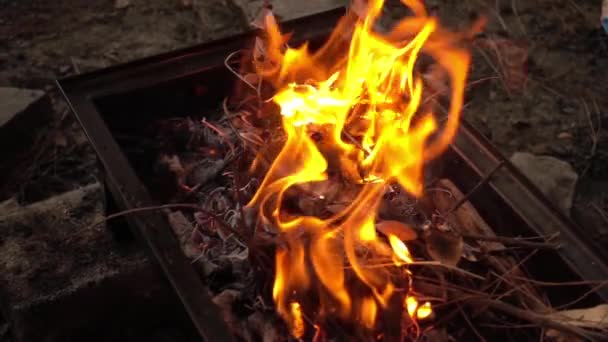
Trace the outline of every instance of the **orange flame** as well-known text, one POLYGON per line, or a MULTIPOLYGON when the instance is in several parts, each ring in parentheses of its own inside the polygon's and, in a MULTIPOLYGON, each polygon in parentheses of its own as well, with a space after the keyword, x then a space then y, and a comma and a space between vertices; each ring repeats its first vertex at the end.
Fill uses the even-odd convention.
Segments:
POLYGON ((365 297, 362 301, 361 306, 361 321, 364 326, 369 329, 373 328, 376 318, 377 310, 377 306, 374 298, 369 297, 365 297))
MULTIPOLYGON (((352 319, 358 317, 365 327, 373 328, 377 312, 385 307, 401 284, 393 284, 386 269, 367 266, 364 258, 356 249, 361 246, 379 251, 389 251, 396 267, 410 264, 413 259, 404 243, 395 236, 387 236, 393 252, 376 234, 375 223, 377 209, 387 184, 397 183, 413 195, 420 196, 423 191, 423 165, 444 151, 454 136, 458 126, 470 56, 459 44, 468 35, 451 33, 441 29, 436 18, 428 16, 420 0, 401 0, 415 14, 400 21, 388 34, 381 35, 371 28, 381 14, 383 0, 370 0, 366 17, 360 20, 351 10, 340 22, 326 44, 315 52, 309 51, 307 44, 297 48, 284 48, 284 39, 272 16, 266 17, 267 61, 256 61, 257 72, 278 89, 272 101, 280 106, 286 142, 267 172, 257 192, 248 205, 259 209, 261 220, 280 229, 285 245, 277 251, 273 296, 279 312, 287 322, 301 321, 301 309, 293 297, 312 291, 321 292, 319 315, 330 314, 352 319), (352 203, 328 219, 302 215, 296 217, 284 215, 281 206, 288 189, 327 180, 330 166, 338 170, 345 179, 360 185, 361 189, 352 203), (432 110, 422 103, 424 86, 421 76, 415 66, 421 54, 430 56, 450 77, 451 101, 447 119, 441 130, 432 110), (352 269, 357 279, 368 287, 372 297, 353 296, 344 282, 346 268, 352 269), (312 132, 321 132, 321 144, 311 137, 312 132)), ((431 314, 430 302, 419 306, 415 297, 407 296, 405 309, 412 318, 424 318, 431 314)), ((295 336, 303 335, 303 325, 291 330, 295 336)))

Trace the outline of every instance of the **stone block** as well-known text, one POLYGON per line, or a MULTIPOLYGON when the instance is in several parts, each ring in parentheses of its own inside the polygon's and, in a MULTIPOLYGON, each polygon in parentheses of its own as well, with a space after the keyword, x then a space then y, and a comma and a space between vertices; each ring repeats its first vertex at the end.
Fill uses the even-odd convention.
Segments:
MULTIPOLYGON (((142 332, 149 333, 162 326, 180 326, 190 322, 155 263, 151 262, 135 242, 118 244, 104 225, 92 228, 91 224, 103 218, 103 194, 99 184, 93 184, 16 210, 12 209, 9 214, 0 217, 0 306, 16 342, 33 341, 90 341, 135 339, 140 340, 142 332)), ((146 341, 157 341, 159 337, 149 337, 146 341)), ((187 326, 179 330, 189 331, 187 326)))
POLYGON ((29 150, 32 146, 37 137, 41 127, 49 122, 53 113, 49 97, 42 90, 35 90, 5 87, 0 87, 0 179, 3 179, 11 169, 15 159, 29 150))
POLYGON ((515 152, 510 159, 510 160, 524 175, 530 179, 547 198, 550 201, 559 209, 569 216, 571 210, 575 193, 578 176, 569 163, 550 156, 538 156, 525 152, 515 152))

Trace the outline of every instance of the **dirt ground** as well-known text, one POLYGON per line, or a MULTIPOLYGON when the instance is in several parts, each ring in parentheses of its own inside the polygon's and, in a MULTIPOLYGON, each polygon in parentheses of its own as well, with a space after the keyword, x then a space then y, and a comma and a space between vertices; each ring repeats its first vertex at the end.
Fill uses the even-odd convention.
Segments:
MULTIPOLYGON (((508 157, 515 151, 526 151, 541 155, 549 155, 570 162, 580 176, 573 217, 595 237, 608 240, 608 139, 603 127, 608 128, 608 34, 600 27, 601 0, 453 0, 427 2, 445 21, 457 26, 476 14, 484 14, 490 20, 484 35, 499 44, 489 49, 477 48, 470 80, 472 84, 464 116, 485 135, 508 157), (510 77, 503 67, 512 65, 516 68, 525 68, 520 79, 510 77)), ((48 91, 53 101, 56 120, 43 131, 28 160, 19 162, 11 178, 0 183, 0 201, 16 194, 21 203, 33 202, 96 180, 96 158, 54 84, 55 79, 112 65, 226 36, 246 30, 255 8, 262 1, 230 0, 200 0, 189 6, 182 0, 132 0, 126 8, 117 8, 111 0, 8 1, 0 0, 0 86, 36 88, 48 91)), ((310 1, 311 12, 323 1, 310 1)))

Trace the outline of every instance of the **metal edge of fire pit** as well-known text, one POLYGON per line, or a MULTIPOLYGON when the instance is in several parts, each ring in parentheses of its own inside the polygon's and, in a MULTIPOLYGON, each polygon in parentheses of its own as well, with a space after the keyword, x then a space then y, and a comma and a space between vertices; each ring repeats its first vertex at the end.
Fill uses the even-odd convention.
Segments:
MULTIPOLYGON (((540 190, 498 151, 483 135, 478 132, 469 124, 463 120, 460 125, 458 133, 451 146, 454 151, 473 168, 480 177, 490 175, 487 182, 494 190, 539 236, 547 237, 559 233, 560 248, 558 252, 565 263, 583 279, 588 280, 604 280, 608 279, 607 251, 600 248, 579 233, 584 231, 561 212, 542 194, 540 190)), ((608 288, 604 287, 594 290, 603 300, 608 301, 608 288)))
MULTIPOLYGON (((58 84, 97 153, 108 175, 112 193, 121 207, 127 209, 151 204, 149 195, 113 138, 93 103, 94 98, 147 87, 205 70, 211 65, 221 65, 227 54, 243 47, 245 43, 253 38, 253 32, 213 42, 144 59, 90 73, 59 80, 58 84)), ((578 234, 581 230, 568 218, 555 209, 536 187, 499 153, 484 137, 463 121, 451 148, 483 178, 503 161, 502 166, 489 178, 488 183, 514 211, 518 213, 538 235, 547 236, 559 230, 562 248, 557 252, 568 266, 582 278, 589 280, 608 279, 608 264, 598 256, 604 252, 596 250, 578 234)), ((164 219, 160 214, 130 215, 131 226, 137 227, 175 289, 199 331, 211 341, 224 341, 221 337, 209 334, 205 329, 225 329, 225 324, 216 317, 208 317, 220 314, 215 307, 208 313, 205 306, 213 305, 203 289, 202 281, 198 278, 183 255, 171 233, 163 225, 164 219)), ((289 30, 298 27, 307 29, 293 32, 295 41, 302 41, 328 34, 345 9, 337 9, 288 22, 281 25, 289 30)), ((600 289, 595 292, 608 301, 608 289, 600 289)))
MULTIPOLYGON (((234 51, 242 48, 245 42, 252 40, 255 36, 256 31, 251 32, 188 48, 159 55, 96 71, 59 80, 57 84, 80 124, 97 154, 102 165, 109 189, 120 208, 125 210, 154 205, 146 188, 139 180, 127 159, 114 139, 93 102, 95 98, 111 94, 142 88, 204 70, 210 65, 222 63, 226 56, 226 51, 234 51)), ((165 276, 178 296, 197 330, 203 339, 210 342, 234 341, 218 307, 212 301, 202 281, 183 253, 176 239, 167 227, 167 220, 157 212, 147 211, 127 215, 130 226, 136 228, 136 233, 145 244, 161 268, 165 276)), ((318 14, 296 19, 281 25, 288 30, 298 27, 307 27, 302 33, 295 33, 295 40, 303 41, 326 35, 345 12, 343 7, 318 14)))
MULTIPOLYGON (((145 244, 161 268, 165 276, 177 294, 200 335, 207 341, 233 341, 226 324, 222 319, 221 313, 212 301, 210 296, 199 277, 181 250, 179 243, 168 228, 166 221, 162 215, 156 212, 149 211, 144 213, 134 213, 127 216, 130 227, 138 228, 136 233, 145 244)), ((99 115, 94 115, 96 110, 86 93, 76 92, 64 93, 74 113, 79 113, 78 120, 98 155, 104 171, 108 187, 118 205, 125 210, 153 205, 149 195, 144 186, 138 181, 133 169, 115 141, 111 137, 110 133, 99 115)))

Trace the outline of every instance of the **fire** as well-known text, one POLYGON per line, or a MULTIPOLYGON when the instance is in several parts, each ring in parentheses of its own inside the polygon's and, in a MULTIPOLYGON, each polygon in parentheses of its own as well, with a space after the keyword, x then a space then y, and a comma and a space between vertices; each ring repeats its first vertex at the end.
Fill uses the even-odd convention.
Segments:
MULTIPOLYGON (((442 153, 453 138, 458 126, 470 56, 459 42, 467 35, 451 33, 441 28, 436 18, 428 16, 421 1, 401 0, 415 15, 405 18, 386 34, 375 33, 373 26, 380 15, 383 5, 383 0, 370 0, 365 18, 361 19, 352 11, 346 14, 324 46, 314 52, 310 52, 306 44, 298 48, 284 48, 285 39, 271 16, 266 17, 267 60, 256 62, 257 72, 274 85, 277 90, 272 100, 280 107, 286 141, 267 172, 257 192, 248 205, 259 210, 260 218, 263 222, 280 230, 283 243, 276 253, 276 276, 273 289, 273 295, 278 311, 289 324, 294 336, 301 337, 304 333, 301 302, 312 292, 320 303, 314 310, 317 320, 330 315, 361 322, 367 328, 373 328, 379 312, 387 308, 392 298, 411 286, 411 274, 407 267, 414 260, 405 243, 389 233, 388 241, 377 235, 375 227, 377 209, 388 186, 396 184, 417 197, 423 194, 423 168, 425 163, 442 153), (342 210, 328 218, 284 213, 283 202, 289 192, 317 184, 327 184, 329 169, 337 170, 342 178, 360 187, 357 197, 342 210), (428 56, 449 75, 451 96, 447 119, 441 127, 430 106, 423 102, 424 83, 416 66, 421 54, 428 56), (371 268, 361 251, 362 247, 393 260, 393 266, 371 268), (347 285, 347 272, 367 288, 369 295, 354 294, 352 287, 347 285), (408 281, 394 284, 389 272, 399 268, 408 281)), ((403 309, 413 320, 427 317, 432 314, 431 303, 419 304, 415 297, 406 295, 403 309)))
POLYGON ((429 317, 432 313, 431 305, 430 302, 426 302, 420 306, 418 301, 415 297, 411 296, 407 296, 404 305, 410 317, 415 317, 418 319, 423 319, 429 317))
POLYGON ((394 252, 394 262, 397 266, 401 266, 402 263, 408 264, 413 262, 412 258, 406 245, 400 239, 393 235, 389 235, 389 242, 394 252))
POLYGON ((369 297, 365 297, 362 301, 361 306, 361 321, 364 326, 370 329, 374 327, 377 311, 377 306, 374 298, 369 297))
POLYGON ((301 338, 304 334, 305 328, 300 304, 296 302, 292 302, 290 306, 291 308, 291 319, 292 317, 291 325, 291 329, 293 336, 297 338, 301 338))

